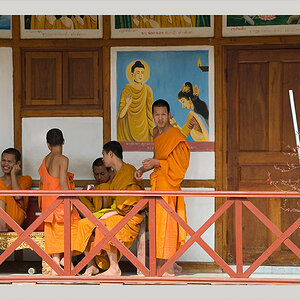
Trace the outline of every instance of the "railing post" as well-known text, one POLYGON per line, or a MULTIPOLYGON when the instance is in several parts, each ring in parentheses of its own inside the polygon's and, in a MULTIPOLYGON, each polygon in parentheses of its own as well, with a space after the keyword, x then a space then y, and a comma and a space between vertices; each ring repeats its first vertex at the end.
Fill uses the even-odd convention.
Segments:
POLYGON ((236 244, 236 269, 237 277, 243 277, 243 251, 242 238, 243 240, 242 231, 242 200, 240 199, 235 199, 235 224, 236 244))
POLYGON ((149 262, 150 276, 155 276, 156 274, 156 197, 152 197, 149 201, 149 216, 148 220, 149 224, 149 262))
POLYGON ((71 199, 69 198, 65 198, 64 196, 64 275, 69 276, 71 273, 71 199))

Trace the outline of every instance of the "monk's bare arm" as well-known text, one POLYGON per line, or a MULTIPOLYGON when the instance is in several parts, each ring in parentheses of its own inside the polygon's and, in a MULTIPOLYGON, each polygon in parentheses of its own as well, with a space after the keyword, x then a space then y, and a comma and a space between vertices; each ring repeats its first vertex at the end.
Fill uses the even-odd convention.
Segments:
MULTIPOLYGON (((21 168, 19 164, 15 164, 12 168, 11 173, 10 172, 11 178, 12 190, 21 190, 21 188, 18 182, 18 174, 22 173, 21 172, 21 168)), ((14 199, 17 200, 21 200, 24 198, 21 196, 14 196, 14 199)), ((22 208, 23 206, 23 200, 22 202, 22 208)))
POLYGON ((67 175, 69 159, 67 157, 63 156, 62 155, 59 159, 59 176, 60 186, 62 190, 68 190, 69 188, 67 179, 67 175))

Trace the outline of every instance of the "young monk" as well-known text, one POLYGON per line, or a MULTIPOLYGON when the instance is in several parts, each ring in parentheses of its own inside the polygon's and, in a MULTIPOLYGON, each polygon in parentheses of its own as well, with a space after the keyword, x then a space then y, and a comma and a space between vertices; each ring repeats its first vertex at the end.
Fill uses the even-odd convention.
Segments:
MULTIPOLYGON (((0 190, 27 190, 31 188, 32 184, 32 178, 29 176, 21 176, 21 157, 20 153, 17 149, 13 148, 8 148, 2 152, 1 159, 1 167, 3 174, 0 181, 0 190)), ((26 212, 28 204, 28 197, 16 196, 0 196, 0 207, 8 213, 12 219, 16 221, 17 224, 22 225, 26 217, 26 212)), ((3 232, 8 230, 6 223, 0 218, 0 231, 3 232)))
MULTIPOLYGON (((134 178, 134 174, 136 170, 134 166, 123 162, 123 152, 122 147, 118 141, 110 141, 103 146, 103 162, 106 167, 111 167, 116 173, 109 187, 110 190, 140 190, 144 189, 143 185, 134 178)), ((122 253, 110 242, 102 248, 101 252, 96 255, 94 263, 93 259, 87 266, 86 272, 83 274, 90 276, 99 273, 96 263, 100 269, 108 269, 99 275, 104 276, 116 276, 121 275, 121 271, 118 262, 122 258, 122 253)), ((126 216, 126 215, 141 198, 132 196, 111 196, 112 207, 106 210, 101 210, 93 215, 99 218, 102 223, 110 230, 126 216)), ((74 243, 73 250, 86 253, 98 243, 103 238, 103 234, 96 228, 95 233, 94 242, 91 236, 95 227, 89 220, 85 218, 79 221, 78 226, 77 237, 74 243)), ((129 249, 134 240, 138 235, 143 216, 137 213, 115 236, 129 249)))
MULTIPOLYGON (((150 176, 151 190, 181 190, 180 185, 184 177, 189 164, 190 150, 187 142, 180 130, 171 126, 170 123, 171 114, 169 105, 167 101, 160 99, 153 102, 152 111, 156 126, 153 131, 154 145, 154 158, 147 158, 142 163, 142 167, 136 171, 135 175, 136 179, 141 180, 144 172, 154 169, 153 173, 150 176)), ((174 253, 178 250, 180 246, 184 244, 187 234, 167 212, 160 205, 156 205, 156 253, 158 260, 158 267, 162 266, 166 259, 170 259, 174 253)), ((186 211, 183 197, 169 196, 161 197, 177 212, 182 219, 186 221, 186 211)), ((181 271, 181 267, 175 263, 163 276, 174 276, 176 271, 181 271)))
MULTIPOLYGON (((116 172, 109 167, 105 167, 102 158, 98 158, 93 162, 92 167, 92 169, 95 180, 97 185, 94 187, 92 184, 89 189, 92 190, 104 190, 109 189, 109 185, 111 182, 116 172)), ((102 208, 107 208, 111 206, 111 203, 103 203, 107 199, 105 199, 101 197, 88 197, 80 196, 79 198, 82 203, 92 212, 96 212, 100 210, 102 208)))
MULTIPOLYGON (((49 147, 50 152, 44 159, 39 169, 39 173, 43 184, 42 186, 44 190, 66 190, 70 189, 70 184, 68 174, 68 169, 69 159, 62 154, 62 150, 64 142, 63 134, 60 129, 53 128, 47 132, 46 138, 48 149, 49 147)), ((64 204, 62 203, 45 219, 44 228, 45 251, 52 256, 54 261, 59 265, 63 256, 64 248, 64 204)), ((73 208, 71 214, 71 245, 76 234, 77 224, 80 217, 76 208, 73 208)), ((59 196, 42 196, 42 212, 46 210, 59 196)), ((52 275, 57 275, 57 273, 52 269, 52 275)))

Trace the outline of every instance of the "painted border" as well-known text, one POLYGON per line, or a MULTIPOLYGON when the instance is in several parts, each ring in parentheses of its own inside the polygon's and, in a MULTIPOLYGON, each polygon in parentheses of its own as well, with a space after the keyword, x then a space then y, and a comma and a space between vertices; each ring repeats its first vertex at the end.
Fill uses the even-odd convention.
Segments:
POLYGON ((57 38, 61 39, 76 38, 82 39, 89 38, 103 38, 103 16, 98 14, 98 19, 99 29, 70 29, 66 30, 60 29, 50 29, 46 30, 42 29, 25 29, 24 14, 20 18, 20 25, 21 39, 48 39, 57 38))
POLYGON ((172 38, 181 37, 185 38, 194 37, 214 37, 214 17, 212 14, 210 17, 210 27, 190 27, 168 28, 147 28, 119 29, 115 29, 115 16, 111 16, 111 38, 172 38))
MULTIPOLYGON (((222 18, 222 36, 224 37, 253 36, 257 36, 280 35, 299 35, 300 33, 300 24, 280 25, 253 26, 227 26, 227 15, 223 15, 222 18)), ((251 21, 250 18, 249 21, 251 21)), ((248 16, 243 16, 246 17, 248 16)))

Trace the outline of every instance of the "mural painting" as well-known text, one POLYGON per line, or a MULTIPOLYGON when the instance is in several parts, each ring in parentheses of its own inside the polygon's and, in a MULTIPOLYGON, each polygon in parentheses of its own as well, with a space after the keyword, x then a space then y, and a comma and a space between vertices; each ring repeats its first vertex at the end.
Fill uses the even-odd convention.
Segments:
POLYGON ((172 117, 171 124, 179 129, 193 146, 194 151, 208 147, 213 147, 214 135, 213 74, 213 48, 208 46, 200 47, 168 47, 164 51, 163 47, 136 48, 112 48, 112 55, 112 138, 117 138, 127 150, 148 151, 152 146, 152 131, 155 126, 151 109, 153 102, 158 99, 165 99, 170 103, 172 117))
POLYGON ((223 17, 223 36, 251 36, 274 35, 287 35, 300 34, 300 15, 228 15, 223 17))
POLYGON ((209 37, 213 36, 213 16, 207 15, 117 15, 111 17, 111 28, 112 38, 140 38, 163 37, 209 37))

